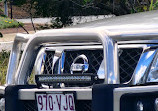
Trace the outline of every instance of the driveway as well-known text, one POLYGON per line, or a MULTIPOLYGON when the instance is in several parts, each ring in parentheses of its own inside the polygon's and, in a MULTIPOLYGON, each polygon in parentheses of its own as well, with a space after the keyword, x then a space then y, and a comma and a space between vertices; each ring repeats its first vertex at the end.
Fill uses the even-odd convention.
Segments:
MULTIPOLYGON (((52 19, 50 18, 33 18, 33 23, 38 24, 46 24, 46 23, 50 24, 52 19)), ((18 21, 24 23, 31 23, 31 19, 29 18, 27 19, 15 19, 18 21)))
MULTIPOLYGON (((73 25, 74 25, 78 24, 92 21, 101 19, 114 17, 114 15, 100 15, 96 16, 76 16, 72 17, 73 25)), ((51 17, 53 18, 33 18, 33 23, 38 24, 47 24, 45 23, 51 24, 51 20, 55 20, 56 17, 51 17)), ((29 18, 27 19, 16 19, 17 21, 25 23, 31 23, 31 19, 29 18)))

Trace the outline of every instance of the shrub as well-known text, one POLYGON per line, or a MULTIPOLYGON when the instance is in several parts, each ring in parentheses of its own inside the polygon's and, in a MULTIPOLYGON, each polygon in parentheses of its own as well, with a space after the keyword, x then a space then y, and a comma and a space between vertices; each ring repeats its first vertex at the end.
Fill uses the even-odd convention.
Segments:
POLYGON ((23 23, 20 23, 12 19, 5 17, 0 17, 0 29, 11 28, 19 27, 19 24, 23 25, 23 23))

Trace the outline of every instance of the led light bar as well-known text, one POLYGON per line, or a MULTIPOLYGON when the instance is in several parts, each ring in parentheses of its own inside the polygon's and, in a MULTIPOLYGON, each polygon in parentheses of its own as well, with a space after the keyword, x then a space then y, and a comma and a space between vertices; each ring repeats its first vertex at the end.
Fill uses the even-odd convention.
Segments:
POLYGON ((57 74, 49 75, 43 74, 45 75, 36 75, 35 78, 37 84, 46 83, 92 83, 97 79, 97 75, 91 74, 84 74, 86 75, 80 74, 81 75, 76 74, 72 75, 73 74, 57 74))

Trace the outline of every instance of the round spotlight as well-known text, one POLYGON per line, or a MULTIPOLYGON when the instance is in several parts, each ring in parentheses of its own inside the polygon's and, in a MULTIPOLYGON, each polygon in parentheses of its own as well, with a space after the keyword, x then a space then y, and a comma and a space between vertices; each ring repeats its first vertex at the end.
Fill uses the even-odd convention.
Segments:
POLYGON ((140 101, 138 101, 137 104, 137 111, 143 111, 144 107, 142 102, 140 101))
POLYGON ((155 111, 158 111, 158 98, 156 98, 155 101, 155 111))

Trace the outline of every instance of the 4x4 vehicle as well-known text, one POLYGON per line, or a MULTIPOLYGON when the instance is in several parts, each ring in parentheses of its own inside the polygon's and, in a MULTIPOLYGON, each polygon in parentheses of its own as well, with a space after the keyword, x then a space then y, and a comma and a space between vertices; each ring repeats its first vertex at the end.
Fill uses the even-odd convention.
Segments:
POLYGON ((5 101, 5 110, 8 111, 92 111, 158 111, 158 48, 158 17, 157 15, 158 11, 142 13, 122 16, 109 19, 101 20, 61 29, 57 29, 40 31, 34 34, 17 34, 13 46, 10 58, 6 81, 6 85, 0 87, 1 101, 1 108, 3 108, 5 101), (36 84, 30 85, 29 81, 30 76, 34 78, 36 84), (24 42, 26 44, 21 56, 21 47, 24 42))

